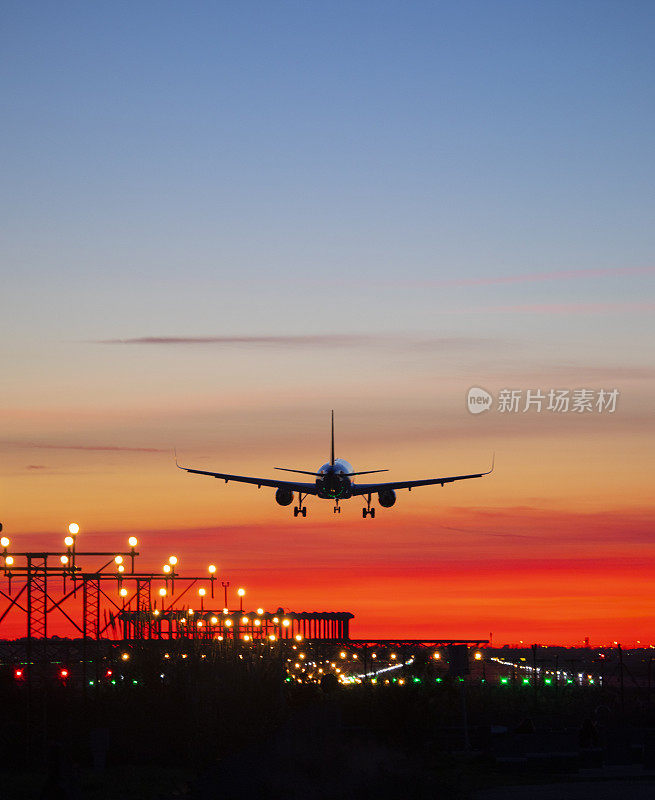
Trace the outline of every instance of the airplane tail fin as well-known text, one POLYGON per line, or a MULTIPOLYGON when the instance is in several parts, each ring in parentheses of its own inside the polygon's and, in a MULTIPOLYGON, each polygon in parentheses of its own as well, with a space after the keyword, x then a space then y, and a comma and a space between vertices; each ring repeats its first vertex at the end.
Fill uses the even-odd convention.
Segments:
POLYGON ((334 409, 331 412, 331 445, 330 464, 334 466, 335 460, 334 436, 334 409))

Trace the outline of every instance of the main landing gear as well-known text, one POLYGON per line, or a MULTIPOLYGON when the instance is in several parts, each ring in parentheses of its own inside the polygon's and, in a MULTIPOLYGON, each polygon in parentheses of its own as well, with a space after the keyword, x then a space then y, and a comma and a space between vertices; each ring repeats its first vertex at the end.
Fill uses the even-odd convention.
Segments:
POLYGON ((303 499, 307 496, 305 493, 304 498, 302 493, 299 493, 298 502, 298 506, 294 507, 294 517, 300 516, 307 517, 307 508, 302 505, 303 499))
POLYGON ((335 505, 333 510, 335 514, 338 513, 340 514, 341 513, 341 509, 338 504, 338 501, 335 501, 335 505))
POLYGON ((364 519, 368 516, 375 519, 375 508, 371 508, 371 496, 370 493, 367 497, 367 507, 362 509, 362 515, 364 519))

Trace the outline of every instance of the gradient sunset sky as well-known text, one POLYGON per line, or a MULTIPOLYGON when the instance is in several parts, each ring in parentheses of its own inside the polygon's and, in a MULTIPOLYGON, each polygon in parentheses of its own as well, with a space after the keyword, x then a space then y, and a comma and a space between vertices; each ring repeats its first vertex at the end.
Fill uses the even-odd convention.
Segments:
POLYGON ((0 519, 17 550, 58 545, 70 520, 79 522, 86 546, 119 549, 132 532, 140 537, 143 564, 156 568, 174 551, 184 573, 216 562, 223 577, 247 588, 252 604, 301 610, 351 610, 357 637, 478 637, 555 642, 654 640, 655 505, 653 501, 655 288, 655 6, 636 0, 398 2, 3 3, 1 33, 2 155, 0 519), (170 451, 197 468, 272 477, 274 465, 315 470, 329 455, 329 413, 335 408, 338 453, 360 470, 389 467, 388 480, 462 474, 487 468, 495 451, 496 472, 484 479, 399 493, 397 505, 364 522, 359 499, 346 502, 337 518, 330 502, 309 499, 307 520, 274 503, 273 493, 176 471, 170 451), (464 399, 471 385, 488 389, 619 389, 616 413, 468 413, 464 399))

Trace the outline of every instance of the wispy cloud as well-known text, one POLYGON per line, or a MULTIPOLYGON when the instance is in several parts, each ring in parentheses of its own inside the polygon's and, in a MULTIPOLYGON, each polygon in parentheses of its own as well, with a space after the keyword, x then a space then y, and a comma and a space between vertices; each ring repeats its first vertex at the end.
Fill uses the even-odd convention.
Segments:
MULTIPOLYGON (((104 445, 69 445, 46 443, 36 443, 32 442, 26 443, 22 443, 12 442, 14 446, 48 450, 63 450, 86 451, 119 452, 158 453, 170 452, 168 450, 156 448, 104 445)), ((32 468, 41 468, 37 466, 32 468)))
POLYGON ((564 280, 635 276, 644 275, 655 275, 655 266, 645 267, 603 268, 559 270, 499 276, 486 276, 440 280, 417 281, 414 285, 428 288, 463 287, 533 283, 564 280))
POLYGON ((605 303, 560 303, 504 305, 480 307, 461 309, 445 309, 442 313, 468 314, 477 313, 519 313, 542 314, 600 314, 634 312, 649 312, 655 310, 655 302, 609 302, 605 303))
POLYGON ((48 468, 44 465, 33 465, 31 464, 26 466, 27 471, 28 470, 40 470, 48 468))
POLYGON ((153 345, 168 346, 191 345, 248 346, 349 348, 362 347, 395 347, 399 348, 434 347, 442 347, 446 348, 475 346, 482 344, 489 344, 490 340, 471 337, 433 337, 376 335, 364 334, 318 334, 316 335, 278 335, 244 336, 221 335, 217 336, 151 336, 120 339, 97 340, 91 343, 107 345, 153 345))

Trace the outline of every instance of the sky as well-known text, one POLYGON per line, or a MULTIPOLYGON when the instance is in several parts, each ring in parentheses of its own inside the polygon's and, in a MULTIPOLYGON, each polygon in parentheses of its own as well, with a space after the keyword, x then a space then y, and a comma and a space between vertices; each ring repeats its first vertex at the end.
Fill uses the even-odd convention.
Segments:
POLYGON ((567 643, 648 639, 652 627, 655 507, 652 501, 655 273, 655 53, 655 10, 649 1, 374 2, 131 3, 5 2, 0 29, 0 91, 3 99, 0 266, 0 519, 15 548, 57 547, 72 519, 93 549, 120 549, 132 532, 141 540, 143 565, 156 569, 172 551, 190 572, 212 563, 256 605, 297 610, 349 610, 355 636, 486 638, 567 643), (275 466, 315 469, 329 456, 329 409, 335 409, 337 451, 358 469, 389 468, 389 481, 486 470, 495 452, 495 472, 482 479, 400 493, 396 505, 364 521, 356 498, 335 517, 331 503, 309 498, 307 520, 276 505, 271 492, 176 471, 171 452, 200 469, 273 477, 275 466), (498 411, 503 390, 619 390, 614 411, 498 411), (482 414, 469 414, 465 396, 472 385, 492 393, 495 406, 482 414))

